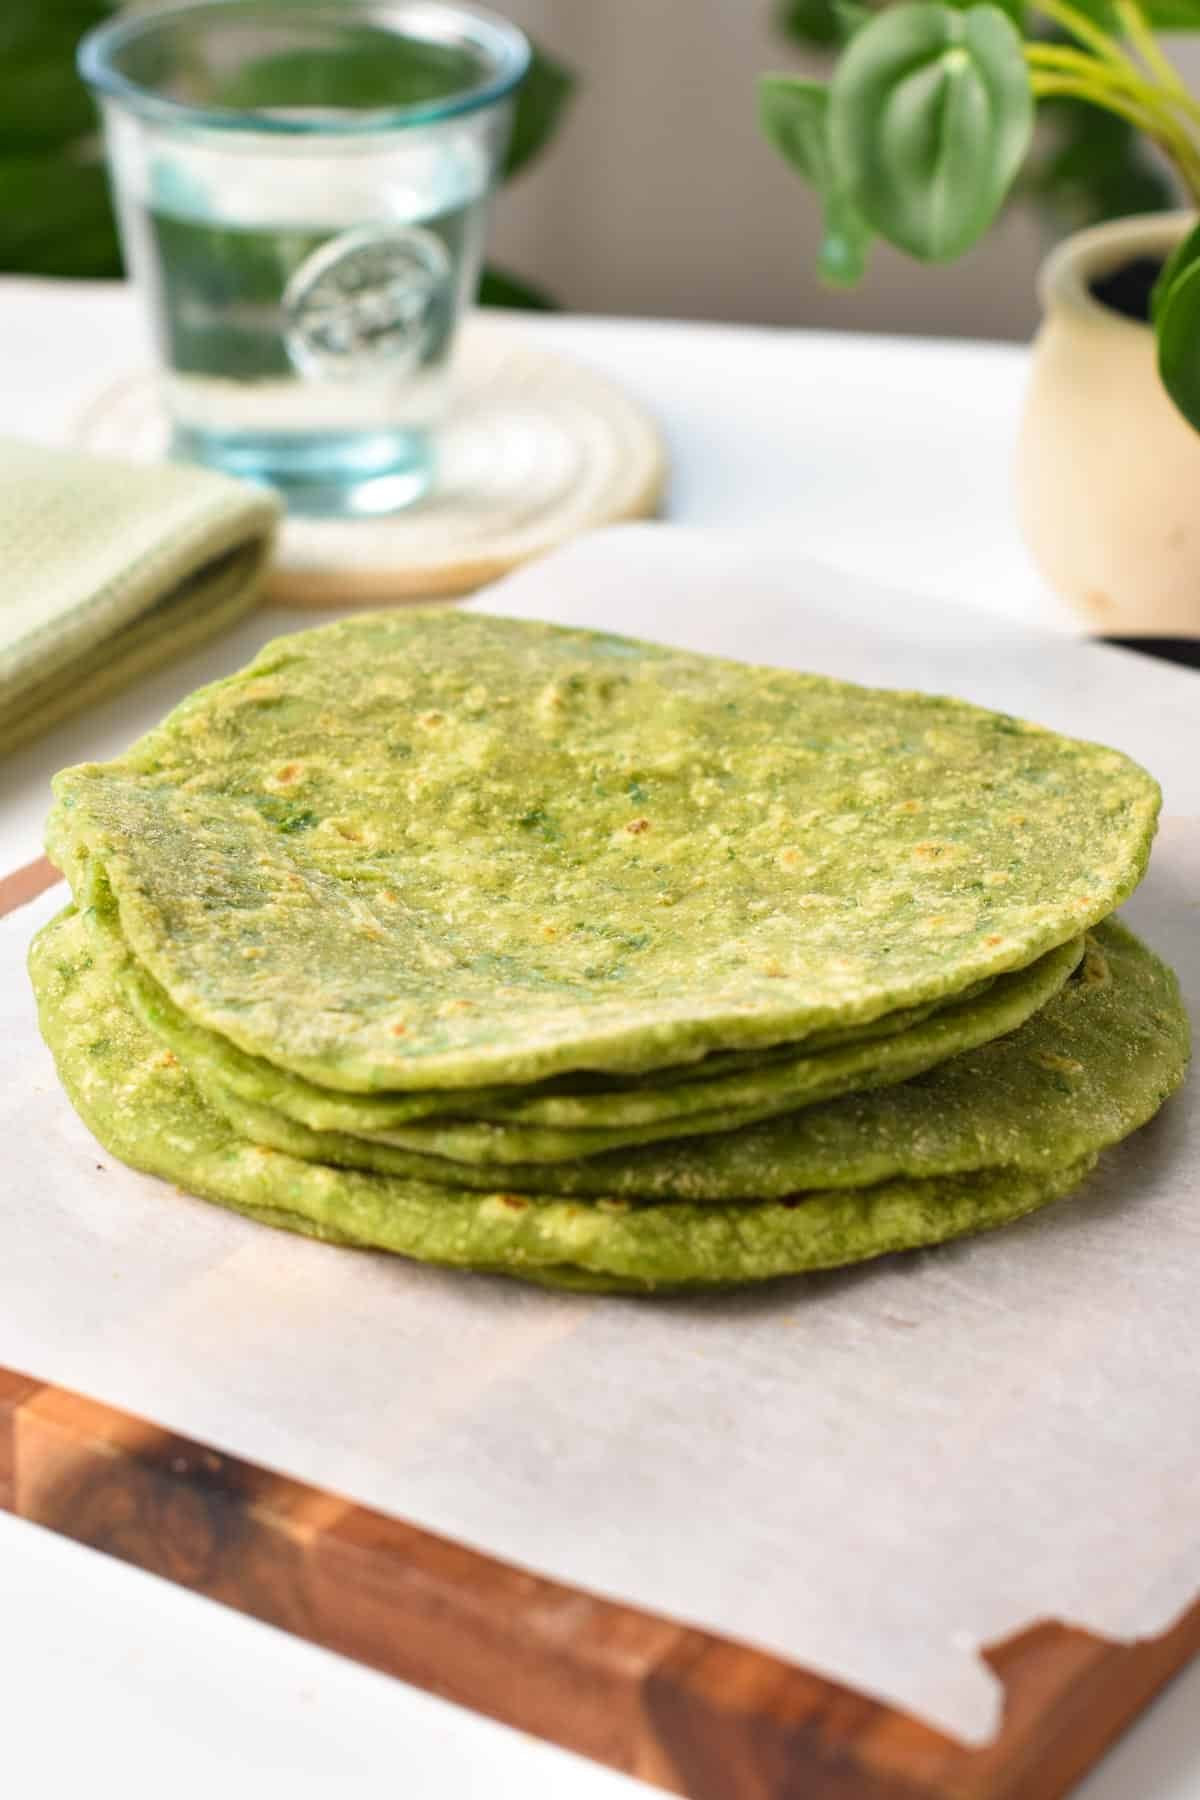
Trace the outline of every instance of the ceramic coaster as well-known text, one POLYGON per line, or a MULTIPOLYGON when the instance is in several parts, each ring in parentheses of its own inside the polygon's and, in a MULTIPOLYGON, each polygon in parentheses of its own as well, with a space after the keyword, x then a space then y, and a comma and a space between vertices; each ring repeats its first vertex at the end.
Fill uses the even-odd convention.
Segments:
MULTIPOLYGON (((407 511, 374 519, 334 521, 288 516, 266 585, 265 599, 291 605, 331 606, 462 594, 590 528, 653 514, 665 484, 666 458, 659 431, 642 409, 610 381, 571 360, 539 348, 478 314, 465 325, 459 341, 450 414, 439 436, 439 478, 431 494, 407 511)), ((153 377, 148 371, 129 376, 97 395, 76 423, 75 441, 97 451, 156 461, 167 452, 169 430, 153 377)))

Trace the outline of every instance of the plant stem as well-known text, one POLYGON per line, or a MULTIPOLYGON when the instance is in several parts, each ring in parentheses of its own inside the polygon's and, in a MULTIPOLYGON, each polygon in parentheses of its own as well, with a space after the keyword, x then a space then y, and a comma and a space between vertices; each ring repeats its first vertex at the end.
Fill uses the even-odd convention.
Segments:
POLYGON ((1030 80, 1036 97, 1068 96, 1089 101, 1123 117, 1161 143, 1175 155, 1175 146, 1168 138, 1161 117, 1143 106, 1135 99, 1116 90, 1100 93, 1089 83, 1073 77, 1048 72, 1044 75, 1035 73, 1030 80))
POLYGON ((1156 102, 1175 109, 1194 124, 1200 123, 1200 105, 1182 83, 1168 91, 1151 86, 1144 82, 1138 82, 1138 89, 1142 96, 1147 97, 1153 96, 1156 102))
POLYGON ((1178 99, 1184 97, 1190 100, 1190 96, 1176 69, 1158 43, 1144 10, 1137 0, 1115 0, 1115 9, 1128 39, 1164 90, 1178 99))
POLYGON ((1175 107, 1195 122, 1200 122, 1200 107, 1179 83, 1175 81, 1169 93, 1149 82, 1131 66, 1119 68, 1072 47, 1032 42, 1025 46, 1026 61, 1032 70, 1061 71, 1076 77, 1097 89, 1097 104, 1102 103, 1099 90, 1120 92, 1167 120, 1175 107))
MULTIPOLYGON (((1143 99, 1115 82, 1110 87, 1081 76, 1031 67, 1031 86, 1035 97, 1070 97, 1084 100, 1125 118, 1158 144, 1176 167, 1193 201, 1200 206, 1200 150, 1177 121, 1158 106, 1144 104, 1143 99)), ((1156 98, 1151 88, 1146 94, 1156 98)))
POLYGON ((1062 27, 1081 43, 1087 44, 1098 58, 1124 73, 1139 74, 1136 65, 1127 57, 1113 37, 1067 0, 1035 0, 1037 9, 1062 27))
POLYGON ((1139 94, 1148 90, 1148 85, 1142 76, 1129 67, 1117 67, 1086 52, 1069 46, 1032 42, 1025 45, 1026 60, 1032 68, 1044 68, 1067 71, 1093 83, 1116 86, 1132 94, 1139 94))
POLYGON ((1172 100, 1139 75, 1117 69, 1085 53, 1070 47, 1032 43, 1025 47, 1026 60, 1032 74, 1044 73, 1057 74, 1079 81, 1092 90, 1097 104, 1104 105, 1108 95, 1119 96, 1159 118, 1163 124, 1178 126, 1171 111, 1172 100))
POLYGON ((1038 9, 1091 51, 1091 55, 1074 47, 1027 42, 1026 53, 1035 95, 1056 93, 1082 99, 1124 117, 1158 143, 1177 168, 1193 200, 1200 202, 1200 151, 1189 127, 1200 125, 1200 107, 1157 42, 1140 0, 1114 0, 1115 10, 1126 35, 1142 59, 1141 65, 1128 55, 1113 36, 1076 7, 1072 0, 1033 0, 1038 9))

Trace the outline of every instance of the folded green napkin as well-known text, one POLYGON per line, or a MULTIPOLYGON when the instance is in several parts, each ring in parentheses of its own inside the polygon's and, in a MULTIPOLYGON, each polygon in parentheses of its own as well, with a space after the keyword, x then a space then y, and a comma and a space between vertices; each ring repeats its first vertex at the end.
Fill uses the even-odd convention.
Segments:
POLYGON ((149 466, 0 439, 0 754, 111 693, 224 628, 250 607, 271 546, 281 506, 270 492, 204 470, 173 464, 149 466))

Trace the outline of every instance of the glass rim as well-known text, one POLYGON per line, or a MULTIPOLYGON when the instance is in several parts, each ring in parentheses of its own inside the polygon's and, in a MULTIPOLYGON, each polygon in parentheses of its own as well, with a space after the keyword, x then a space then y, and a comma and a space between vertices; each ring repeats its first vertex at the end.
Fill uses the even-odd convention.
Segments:
MULTIPOLYGON (((77 70, 87 85, 103 98, 123 103, 133 112, 161 123, 297 137, 355 136, 434 123, 492 106, 512 93, 527 73, 533 56, 529 40, 517 26, 484 8, 454 0, 383 0, 397 22, 397 36, 405 35, 406 14, 415 21, 438 18, 458 29, 459 37, 491 54, 495 72, 477 84, 436 100, 389 108, 370 108, 317 119, 299 119, 254 109, 198 105, 163 94, 128 77, 117 68, 115 58, 132 44, 159 34, 181 19, 228 19, 232 14, 286 16, 334 10, 327 0, 186 0, 163 10, 119 16, 89 30, 77 50, 77 70)), ((356 6, 337 0, 340 18, 382 10, 379 0, 357 0, 356 6)), ((412 29, 406 35, 437 43, 439 36, 412 29)))

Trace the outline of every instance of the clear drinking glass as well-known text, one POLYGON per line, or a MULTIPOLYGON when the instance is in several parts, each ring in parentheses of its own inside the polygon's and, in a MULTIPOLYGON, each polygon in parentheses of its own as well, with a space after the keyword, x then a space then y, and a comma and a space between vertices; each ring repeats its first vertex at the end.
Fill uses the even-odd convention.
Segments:
POLYGON ((491 191, 506 147, 514 92, 528 68, 529 46, 518 29, 479 8, 433 0, 196 0, 167 10, 126 15, 91 32, 80 48, 80 71, 101 100, 113 184, 127 261, 150 306, 177 455, 275 485, 295 510, 326 514, 375 514, 408 505, 428 488, 456 326, 477 285, 491 191))

